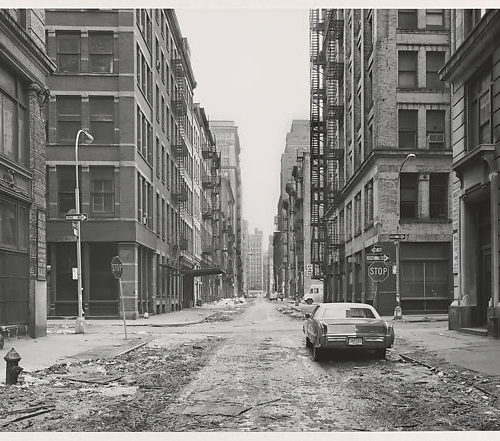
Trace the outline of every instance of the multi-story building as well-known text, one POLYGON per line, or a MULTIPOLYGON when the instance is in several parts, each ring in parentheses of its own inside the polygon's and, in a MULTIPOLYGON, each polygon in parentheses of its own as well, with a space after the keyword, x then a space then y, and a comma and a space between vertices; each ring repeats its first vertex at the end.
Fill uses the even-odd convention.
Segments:
POLYGON ((441 9, 352 9, 315 10, 310 13, 311 81, 311 207, 313 277, 324 281, 326 301, 358 301, 374 303, 383 314, 393 313, 399 297, 403 312, 444 312, 448 310, 453 283, 451 268, 451 195, 449 190, 451 165, 449 86, 439 78, 438 72, 450 55, 450 11, 441 9), (367 256, 374 253, 388 257, 380 271, 387 279, 369 277, 367 256), (405 240, 392 240, 393 234, 402 234, 405 240))
POLYGON ((273 260, 273 235, 268 235, 267 251, 264 260, 264 266, 265 280, 267 281, 266 288, 266 292, 269 296, 272 292, 276 291, 276 287, 274 275, 273 260))
POLYGON ((294 229, 295 197, 296 193, 294 181, 292 174, 298 160, 309 148, 309 120, 292 120, 291 131, 287 133, 285 148, 281 158, 280 185, 280 194, 278 202, 277 215, 275 219, 276 231, 274 240, 275 246, 273 254, 274 258, 274 268, 279 284, 278 290, 288 297, 301 296, 300 283, 296 256, 297 252, 297 247, 294 229))
POLYGON ((42 9, 0 9, 0 38, 2 42, 0 52, 0 222, 0 323, 4 331, 6 326, 16 327, 20 333, 27 333, 34 338, 46 335, 46 316, 47 306, 46 287, 47 269, 45 227, 47 212, 46 200, 45 151, 45 111, 49 95, 46 79, 56 67, 47 56, 44 25, 45 13, 42 9))
POLYGON ((200 126, 206 137, 208 128, 199 117, 193 104, 193 90, 196 84, 191 66, 189 46, 182 34, 174 11, 167 9, 77 9, 47 9, 46 16, 48 54, 57 66, 57 72, 49 79, 52 92, 49 109, 47 153, 48 187, 47 237, 49 262, 52 268, 49 290, 51 316, 75 315, 77 308, 77 285, 71 273, 76 261, 75 238, 70 223, 64 222, 65 214, 72 209, 86 213, 89 219, 81 226, 83 298, 86 316, 116 316, 120 314, 117 282, 109 272, 111 257, 120 256, 124 266, 122 281, 126 317, 134 318, 146 313, 160 313, 191 306, 195 301, 194 277, 202 262, 200 200, 201 150, 203 142, 194 127, 200 126), (81 143, 75 163, 75 139, 80 128, 86 130, 95 138, 90 146, 81 143), (81 207, 75 207, 76 169, 79 175, 81 207))
POLYGON ((248 239, 248 265, 247 269, 248 279, 248 289, 250 296, 252 293, 262 293, 264 290, 264 278, 263 255, 263 232, 255 227, 253 234, 249 234, 248 239))
POLYGON ((242 249, 243 263, 244 261, 243 268, 243 275, 242 273, 243 281, 243 291, 244 295, 248 295, 248 274, 249 262, 248 247, 249 243, 248 241, 249 237, 248 222, 245 218, 242 221, 242 249))
POLYGON ((240 158, 241 151, 238 130, 233 121, 210 121, 210 128, 216 140, 217 147, 221 157, 221 175, 228 180, 234 201, 234 217, 231 222, 235 245, 234 266, 234 295, 237 296, 243 294, 243 267, 242 244, 242 188, 240 158))
POLYGON ((469 9, 452 11, 452 53, 441 72, 441 78, 451 83, 452 96, 451 119, 452 128, 453 168, 455 175, 453 181, 453 254, 454 298, 449 311, 449 329, 484 328, 484 333, 499 337, 498 321, 500 317, 499 292, 500 288, 499 249, 499 186, 498 182, 500 147, 500 103, 498 99, 500 88, 500 10, 469 9))

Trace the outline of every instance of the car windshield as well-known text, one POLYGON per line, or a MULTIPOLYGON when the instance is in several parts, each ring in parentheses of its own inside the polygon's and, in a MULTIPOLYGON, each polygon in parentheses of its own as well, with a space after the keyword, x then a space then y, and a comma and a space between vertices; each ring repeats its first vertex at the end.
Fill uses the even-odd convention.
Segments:
POLYGON ((354 318, 376 318, 372 310, 368 308, 358 307, 329 307, 331 308, 324 307, 326 308, 319 309, 315 315, 316 318, 331 319, 354 318))

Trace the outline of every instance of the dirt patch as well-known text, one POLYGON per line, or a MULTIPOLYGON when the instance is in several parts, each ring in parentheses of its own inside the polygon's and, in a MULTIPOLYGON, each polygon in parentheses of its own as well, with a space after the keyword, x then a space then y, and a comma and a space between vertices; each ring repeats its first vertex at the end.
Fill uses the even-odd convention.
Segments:
POLYGON ((24 376, 20 385, 0 388, 0 398, 7 410, 0 418, 0 431, 164 431, 162 415, 181 390, 204 364, 222 340, 209 336, 169 347, 149 345, 115 358, 59 365, 24 376))

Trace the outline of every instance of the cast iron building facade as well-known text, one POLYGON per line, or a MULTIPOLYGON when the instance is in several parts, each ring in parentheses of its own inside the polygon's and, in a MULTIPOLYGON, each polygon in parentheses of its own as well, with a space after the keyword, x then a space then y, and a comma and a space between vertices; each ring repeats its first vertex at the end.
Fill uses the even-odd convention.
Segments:
POLYGON ((310 17, 311 82, 311 190, 312 260, 315 278, 324 280, 326 301, 358 301, 374 303, 382 314, 392 314, 395 306, 395 276, 391 274, 384 282, 376 283, 368 278, 366 256, 376 244, 389 258, 388 265, 396 265, 395 246, 389 235, 396 233, 405 234, 405 240, 401 241, 400 277, 403 312, 447 312, 453 283, 451 269, 451 209, 450 178, 451 164, 449 88, 438 76, 438 72, 450 55, 450 11, 441 9, 397 10, 329 10, 311 10, 310 17))
POLYGON ((79 129, 87 129, 94 138, 93 144, 79 146, 79 171, 81 210, 90 217, 82 226, 83 295, 85 314, 89 316, 119 316, 118 287, 109 270, 111 257, 118 255, 124 263, 123 286, 126 316, 133 319, 145 313, 160 313, 192 306, 195 301, 194 272, 202 267, 200 189, 202 148, 215 151, 203 113, 193 105, 193 90, 196 86, 190 62, 189 46, 181 31, 174 11, 169 9, 101 10, 58 10, 48 9, 46 25, 49 57, 57 64, 57 71, 50 80, 52 92, 49 110, 47 156, 48 184, 48 248, 52 274, 50 285, 50 316, 74 315, 76 311, 76 281, 72 279, 72 269, 75 265, 75 240, 70 223, 64 221, 65 214, 75 206, 75 137, 79 129))
POLYGON ((453 182, 453 255, 454 297, 449 313, 449 329, 481 327, 490 335, 499 337, 497 324, 500 317, 499 292, 500 288, 499 261, 499 187, 498 180, 500 148, 500 57, 500 12, 496 10, 484 10, 452 10, 452 26, 454 37, 451 57, 441 72, 442 78, 452 84, 452 128, 453 168, 455 175, 453 182))
POLYGON ((45 139, 45 108, 49 93, 45 78, 52 73, 55 67, 46 55, 44 22, 45 14, 43 10, 25 9, 0 9, 0 122, 0 326, 17 326, 21 333, 27 332, 33 337, 46 336, 46 281, 47 271, 45 229, 46 216, 45 139))

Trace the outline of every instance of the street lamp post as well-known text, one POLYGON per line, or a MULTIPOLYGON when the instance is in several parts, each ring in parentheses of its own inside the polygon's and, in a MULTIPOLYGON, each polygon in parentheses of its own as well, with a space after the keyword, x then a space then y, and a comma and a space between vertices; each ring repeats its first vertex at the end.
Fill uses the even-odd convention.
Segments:
MULTIPOLYGON (((397 320, 402 319, 401 297, 400 286, 400 240, 396 238, 395 242, 396 254, 396 304, 394 312, 394 319, 397 320)), ((416 157, 416 155, 412 153, 409 153, 402 163, 399 169, 397 177, 397 232, 399 235, 400 213, 400 175, 404 165, 408 160, 416 157)))
MULTIPOLYGON (((78 316, 75 325, 75 334, 81 334, 85 333, 85 321, 83 311, 82 275, 81 250, 81 230, 80 226, 81 222, 78 218, 76 222, 77 226, 77 278, 78 312, 78 316)), ((80 214, 79 178, 78 161, 78 146, 80 135, 83 135, 83 142, 89 144, 94 140, 93 136, 85 130, 79 130, 77 133, 75 143, 75 168, 76 174, 75 197, 75 202, 76 214, 80 214)))

